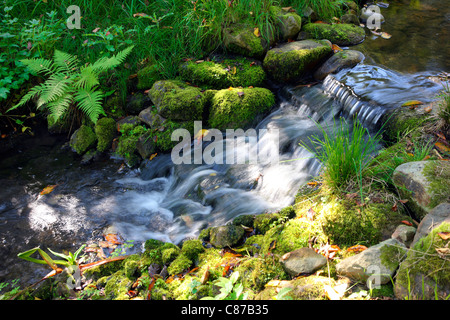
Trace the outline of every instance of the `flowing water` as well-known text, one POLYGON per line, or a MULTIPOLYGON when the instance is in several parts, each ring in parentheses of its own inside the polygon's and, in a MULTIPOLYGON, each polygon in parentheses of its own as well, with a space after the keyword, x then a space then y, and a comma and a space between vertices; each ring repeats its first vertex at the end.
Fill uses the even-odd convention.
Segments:
MULTIPOLYGON (((224 224, 240 214, 256 214, 278 210, 293 203, 298 188, 320 171, 320 164, 309 152, 300 146, 300 142, 307 144, 312 135, 322 135, 316 123, 330 128, 335 117, 350 119, 355 115, 372 132, 378 130, 382 113, 406 100, 417 99, 426 102, 431 101, 441 86, 427 78, 434 73, 426 72, 407 74, 391 70, 377 64, 370 64, 367 58, 365 63, 326 78, 322 83, 312 86, 285 86, 279 90, 277 104, 270 114, 254 128, 258 134, 239 141, 236 146, 237 154, 260 152, 264 157, 255 163, 247 164, 208 163, 174 165, 170 154, 159 155, 151 161, 145 161, 138 170, 119 170, 120 162, 105 159, 86 166, 54 136, 45 135, 24 144, 12 154, 3 157, 0 163, 0 182, 3 186, 0 198, 0 282, 18 278, 23 285, 38 281, 50 269, 17 258, 17 253, 38 246, 61 252, 67 250, 73 252, 83 243, 100 239, 105 227, 112 227, 126 239, 134 241, 134 249, 139 250, 143 241, 151 238, 178 243, 184 239, 197 236, 201 228, 224 224), (38 193, 47 185, 57 185, 52 192, 44 196, 38 193), (266 161, 274 158, 279 161, 266 161)), ((218 159, 227 156, 227 151, 215 153, 218 159)))

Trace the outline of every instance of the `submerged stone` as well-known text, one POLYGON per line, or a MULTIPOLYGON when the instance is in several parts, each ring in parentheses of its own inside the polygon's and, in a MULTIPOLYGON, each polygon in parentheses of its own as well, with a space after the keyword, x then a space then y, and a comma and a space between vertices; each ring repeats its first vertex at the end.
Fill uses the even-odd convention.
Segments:
POLYGON ((343 50, 336 53, 328 59, 318 68, 314 74, 314 78, 318 80, 322 80, 329 74, 336 73, 345 68, 352 68, 362 61, 364 60, 364 56, 361 52, 354 50, 343 50))

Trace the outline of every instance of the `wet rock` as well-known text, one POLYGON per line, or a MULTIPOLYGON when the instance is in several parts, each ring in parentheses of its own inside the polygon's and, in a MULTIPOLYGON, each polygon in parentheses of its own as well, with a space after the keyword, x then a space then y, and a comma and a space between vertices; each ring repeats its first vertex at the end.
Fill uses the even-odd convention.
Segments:
POLYGON ((422 238, 426 237, 433 229, 437 227, 443 223, 450 223, 450 203, 442 203, 429 212, 421 221, 418 227, 413 240, 411 246, 413 246, 422 238))
POLYGON ((141 121, 138 116, 128 116, 124 118, 117 121, 117 129, 120 130, 124 124, 131 124, 135 126, 139 125, 141 122, 141 121))
POLYGON ((360 22, 358 16, 354 14, 350 13, 347 13, 340 17, 341 23, 348 24, 353 24, 359 26, 360 22))
POLYGON ((149 158, 151 155, 155 153, 156 149, 156 144, 152 138, 152 133, 149 131, 145 133, 138 137, 136 144, 136 149, 137 151, 143 159, 149 158))
POLYGON ((326 264, 326 258, 320 254, 316 253, 314 250, 304 247, 287 253, 283 255, 280 261, 287 273, 293 276, 301 274, 309 274, 313 273, 320 268, 326 264))
POLYGON ((136 115, 151 105, 151 101, 149 97, 143 93, 141 92, 137 92, 132 95, 128 97, 128 100, 125 107, 125 111, 129 114, 132 115, 136 115))
POLYGON ((319 64, 332 53, 331 47, 328 43, 321 40, 303 40, 301 41, 296 41, 284 44, 268 51, 263 63, 265 69, 269 76, 279 83, 284 83, 295 82, 311 75, 315 67, 319 64))
POLYGON ((210 241, 212 245, 218 248, 231 247, 239 243, 243 238, 244 234, 244 230, 241 226, 231 225, 226 225, 224 226, 215 227, 210 229, 210 241))
POLYGON ((341 46, 346 46, 359 44, 363 41, 365 37, 365 33, 364 29, 359 26, 352 24, 331 24, 333 25, 318 23, 308 23, 302 27, 302 31, 306 31, 308 38, 315 39, 325 39, 329 40, 334 44, 341 46))
POLYGON ((343 50, 345 51, 340 51, 332 56, 323 63, 314 74, 314 78, 318 80, 323 80, 327 75, 332 73, 336 73, 345 68, 352 68, 362 61, 364 60, 364 56, 361 52, 354 50, 343 50))
POLYGON ((381 284, 385 284, 391 281, 400 263, 403 259, 407 250, 404 244, 395 239, 389 239, 371 247, 366 250, 353 256, 346 258, 336 265, 336 270, 339 275, 358 281, 366 282, 370 277, 377 285, 381 284))
POLYGON ((105 117, 98 120, 94 128, 96 136, 98 141, 97 146, 97 150, 100 152, 104 152, 111 148, 113 140, 117 132, 117 129, 115 119, 105 117))

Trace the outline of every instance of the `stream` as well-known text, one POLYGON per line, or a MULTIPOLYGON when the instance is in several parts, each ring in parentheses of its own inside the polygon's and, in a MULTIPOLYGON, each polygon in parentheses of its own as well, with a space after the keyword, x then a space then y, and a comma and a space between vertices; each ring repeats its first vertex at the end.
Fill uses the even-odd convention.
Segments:
POLYGON ((20 285, 27 285, 37 281, 51 270, 46 266, 34 264, 17 258, 17 253, 39 246, 45 250, 49 248, 57 252, 73 252, 85 243, 101 239, 106 228, 112 228, 127 240, 134 241, 130 252, 140 251, 144 241, 151 238, 178 243, 188 238, 196 237, 201 229, 226 223, 241 214, 256 214, 275 211, 292 204, 298 188, 320 172, 320 164, 309 152, 299 146, 299 142, 308 143, 310 136, 321 134, 316 122, 325 127, 333 126, 333 118, 341 116, 349 120, 356 112, 360 121, 373 133, 380 127, 379 120, 385 110, 397 107, 406 100, 431 101, 443 86, 433 79, 439 72, 448 71, 448 41, 430 40, 429 32, 448 33, 450 0, 419 2, 441 10, 421 9, 421 15, 430 14, 430 28, 418 28, 414 19, 410 19, 411 10, 420 10, 405 4, 419 1, 394 1, 390 7, 380 10, 386 19, 386 31, 394 36, 389 40, 367 37, 365 42, 354 48, 366 54, 365 61, 351 70, 344 70, 325 79, 322 83, 309 87, 284 86, 277 93, 277 104, 270 114, 255 127, 259 134, 256 139, 251 137, 237 144, 238 154, 246 149, 263 151, 267 158, 278 157, 276 162, 265 161, 249 164, 190 164, 174 165, 169 154, 156 156, 152 161, 145 160, 138 169, 121 169, 121 162, 108 158, 83 166, 78 157, 64 145, 66 138, 45 133, 20 145, 15 152, 2 156, 0 163, 0 182, 3 186, 0 198, 0 283, 18 279, 20 285), (414 58, 402 58, 397 54, 412 49, 406 47, 418 45, 409 38, 396 39, 397 30, 410 30, 419 36, 411 38, 427 39, 423 46, 434 50, 414 58), (56 185, 52 193, 44 195, 38 194, 48 185, 56 185), (385 41, 386 45, 399 47, 398 51, 378 45, 377 41, 385 41), (389 10, 395 10, 396 17, 394 21, 389 10))

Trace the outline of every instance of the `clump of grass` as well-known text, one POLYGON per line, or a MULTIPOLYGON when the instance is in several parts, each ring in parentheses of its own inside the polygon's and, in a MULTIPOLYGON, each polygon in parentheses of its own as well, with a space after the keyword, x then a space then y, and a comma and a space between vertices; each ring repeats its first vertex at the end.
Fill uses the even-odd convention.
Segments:
POLYGON ((361 177, 361 174, 369 163, 372 154, 376 151, 380 138, 378 134, 371 136, 366 128, 360 122, 355 119, 351 128, 342 118, 338 124, 334 123, 331 131, 326 130, 322 125, 317 124, 321 130, 323 137, 313 135, 310 139, 312 147, 302 143, 302 146, 314 154, 323 166, 323 174, 324 184, 334 191, 340 192, 346 189, 350 182, 361 177))
POLYGON ((340 17, 343 13, 343 4, 346 2, 343 0, 282 0, 281 3, 284 6, 292 6, 300 13, 304 12, 308 7, 310 8, 315 12, 319 19, 329 21, 334 17, 340 17))
POLYGON ((450 125, 450 86, 448 82, 444 84, 443 85, 443 89, 444 88, 441 93, 438 97, 441 99, 439 105, 440 106, 439 115, 446 123, 448 125, 450 125))

